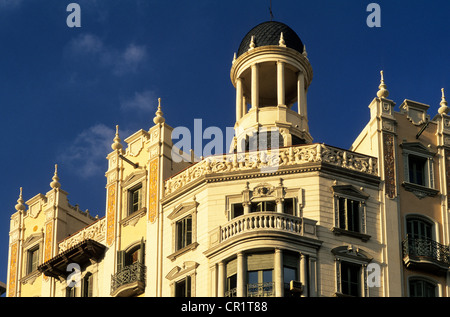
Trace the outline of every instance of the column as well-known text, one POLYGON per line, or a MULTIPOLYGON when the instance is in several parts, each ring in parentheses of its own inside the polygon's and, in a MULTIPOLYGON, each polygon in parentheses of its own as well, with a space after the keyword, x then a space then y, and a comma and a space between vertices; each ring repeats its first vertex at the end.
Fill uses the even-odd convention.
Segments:
POLYGON ((259 105, 259 65, 255 64, 254 63, 251 67, 251 103, 252 109, 258 109, 259 105))
POLYGON ((304 117, 306 118, 307 116, 307 107, 306 102, 307 104, 306 95, 305 82, 305 78, 303 72, 299 72, 298 77, 297 83, 298 99, 298 113, 304 117))
POLYGON ((239 252, 237 255, 237 297, 245 297, 246 295, 246 275, 245 258, 243 253, 239 252))
POLYGON ((283 254, 281 249, 275 249, 274 268, 274 277, 273 277, 275 284, 275 296, 278 297, 284 297, 284 282, 283 261, 283 254))
POLYGON ((238 121, 243 115, 243 95, 242 80, 241 78, 237 78, 236 83, 236 121, 238 121))
POLYGON ((284 74, 285 64, 284 62, 278 61, 277 64, 277 97, 278 105, 285 105, 285 78, 284 74))
POLYGON ((225 263, 222 261, 218 263, 218 281, 217 285, 218 289, 217 296, 220 297, 224 297, 225 293, 225 283, 226 279, 225 268, 225 263))
POLYGON ((308 294, 308 265, 307 263, 308 259, 307 255, 303 254, 301 254, 300 257, 300 270, 301 268, 300 275, 300 281, 302 284, 303 288, 302 297, 306 297, 308 294))

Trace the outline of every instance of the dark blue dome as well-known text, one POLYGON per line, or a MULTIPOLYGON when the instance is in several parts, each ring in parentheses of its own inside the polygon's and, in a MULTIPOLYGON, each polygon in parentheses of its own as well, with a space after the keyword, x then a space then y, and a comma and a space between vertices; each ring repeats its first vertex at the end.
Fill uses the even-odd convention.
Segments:
POLYGON ((269 21, 260 24, 256 26, 247 33, 241 42, 237 53, 237 57, 248 51, 251 41, 252 35, 254 38, 255 47, 260 47, 270 45, 279 45, 280 35, 283 31, 283 36, 286 46, 299 52, 303 53, 304 46, 301 40, 297 34, 288 26, 280 22, 269 21))

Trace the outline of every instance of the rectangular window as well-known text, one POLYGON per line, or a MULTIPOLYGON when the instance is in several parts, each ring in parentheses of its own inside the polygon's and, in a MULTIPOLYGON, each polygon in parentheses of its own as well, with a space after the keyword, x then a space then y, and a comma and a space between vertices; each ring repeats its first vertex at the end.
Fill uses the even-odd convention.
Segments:
POLYGON ((261 202, 257 202, 251 203, 251 212, 275 212, 276 210, 276 205, 275 201, 265 201, 261 202))
POLYGON ((141 209, 142 207, 142 186, 140 183, 139 185, 129 190, 129 215, 141 209))
POLYGON ((340 197, 338 203, 339 228, 355 232, 360 232, 360 202, 358 201, 340 197))
POLYGON ((345 262, 341 262, 341 289, 343 294, 358 297, 356 296, 360 296, 360 291, 361 287, 360 282, 360 274, 361 266, 353 263, 345 262))
POLYGON ((236 204, 232 204, 231 207, 231 219, 233 219, 244 214, 244 208, 241 202, 236 204))
POLYGON ((425 158, 412 155, 408 155, 409 180, 410 183, 413 183, 419 185, 426 186, 426 167, 427 159, 425 158))
POLYGON ((192 277, 188 276, 180 281, 176 282, 175 287, 175 297, 191 297, 191 278, 192 277))
POLYGON ((39 263, 39 247, 37 246, 27 251, 27 274, 29 274, 33 272, 38 269, 37 268, 39 263))
POLYGON ((176 223, 176 232, 177 250, 179 250, 187 246, 192 243, 192 216, 188 216, 188 217, 182 219, 176 223))
POLYGON ((296 206, 296 201, 298 201, 294 198, 286 198, 284 201, 284 213, 295 216, 297 215, 296 206))

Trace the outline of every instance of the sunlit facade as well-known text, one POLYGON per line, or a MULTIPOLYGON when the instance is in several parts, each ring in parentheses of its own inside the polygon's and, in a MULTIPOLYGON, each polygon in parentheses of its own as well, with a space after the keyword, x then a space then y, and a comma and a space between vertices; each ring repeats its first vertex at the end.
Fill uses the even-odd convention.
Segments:
POLYGON ((56 169, 48 192, 24 201, 21 192, 15 212, 11 217, 7 296, 78 297, 188 297, 320 297, 343 296, 372 297, 397 296, 449 296, 449 264, 450 266, 447 192, 450 182, 447 178, 450 158, 450 120, 444 95, 439 113, 431 120, 427 112, 429 106, 406 99, 396 113, 383 78, 377 95, 369 105, 370 120, 349 150, 314 142, 309 130, 307 111, 307 92, 313 78, 313 71, 303 43, 296 33, 283 23, 271 21, 257 25, 245 35, 232 61, 230 79, 236 90, 236 105, 229 108, 236 111, 235 134, 228 153, 197 158, 192 151, 175 147, 172 140, 173 128, 165 120, 160 100, 150 129, 137 131, 122 142, 118 126, 107 158, 105 216, 99 219, 69 203, 56 169))

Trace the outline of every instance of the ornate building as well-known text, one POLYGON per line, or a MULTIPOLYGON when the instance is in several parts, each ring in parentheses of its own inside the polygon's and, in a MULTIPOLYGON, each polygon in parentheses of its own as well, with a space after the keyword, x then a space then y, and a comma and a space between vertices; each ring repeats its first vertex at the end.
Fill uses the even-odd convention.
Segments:
POLYGON ((56 168, 50 190, 46 195, 39 194, 25 202, 21 193, 11 220, 7 296, 142 296, 159 297, 182 296, 212 297, 237 296, 315 297, 324 296, 448 296, 449 274, 448 187, 450 123, 444 95, 441 109, 431 121, 427 113, 428 105, 405 100, 396 113, 383 79, 377 96, 370 105, 370 120, 350 150, 314 143, 308 127, 307 96, 313 73, 304 45, 296 33, 284 23, 269 21, 256 26, 244 37, 233 59, 230 77, 236 91, 236 109, 235 136, 228 154, 212 155, 198 161, 190 154, 174 148, 171 128, 166 122, 159 103, 153 125, 147 130, 140 130, 121 142, 118 128, 107 158, 105 218, 96 219, 68 203, 66 192, 61 189, 56 168))

